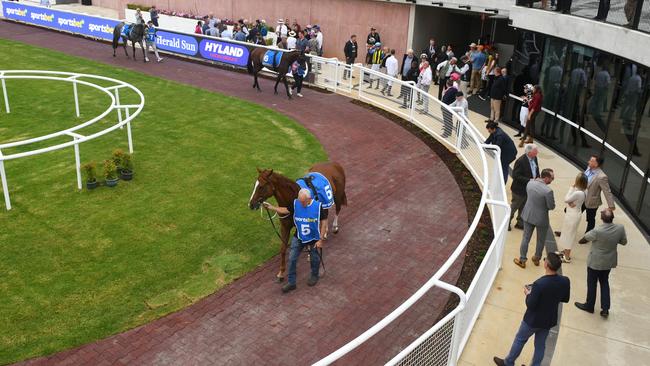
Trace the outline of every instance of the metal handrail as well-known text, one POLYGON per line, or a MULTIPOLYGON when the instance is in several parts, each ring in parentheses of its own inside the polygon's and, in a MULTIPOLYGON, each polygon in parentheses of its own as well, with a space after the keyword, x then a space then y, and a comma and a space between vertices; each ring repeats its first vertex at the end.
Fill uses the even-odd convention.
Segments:
MULTIPOLYGON (((428 93, 423 93, 418 90, 417 92, 423 94, 448 112, 460 122, 479 149, 483 174, 479 175, 474 167, 470 169, 477 180, 482 185, 481 200, 468 230, 463 238, 449 257, 430 279, 398 307, 373 326, 346 344, 314 364, 314 366, 323 366, 333 363, 365 342, 387 326, 400 316, 434 287, 442 288, 459 296, 459 303, 454 309, 435 325, 388 362, 388 366, 396 364, 449 321, 464 311, 468 296, 475 287, 474 281, 467 293, 455 286, 439 280, 455 262, 464 250, 475 231, 486 205, 495 205, 503 208, 509 217, 510 208, 505 200, 495 200, 490 193, 486 149, 495 149, 497 161, 501 150, 496 146, 483 144, 483 137, 473 124, 466 118, 428 93)), ((385 79, 395 84, 409 87, 413 93, 417 91, 412 82, 406 82, 376 71, 357 65, 346 65, 337 60, 335 65, 337 74, 339 67, 346 67, 359 70, 361 79, 366 74, 385 79)), ((456 364, 456 352, 460 353, 470 335, 468 331, 466 334, 458 334, 459 338, 450 345, 450 364, 456 364)), ((466 162, 466 166, 471 164, 465 157, 453 144, 443 139, 436 133, 421 125, 417 120, 410 117, 411 121, 419 125, 430 134, 446 143, 456 150, 466 162)), ((504 220, 497 224, 493 244, 504 235, 508 223, 504 220)), ((331 59, 325 59, 315 56, 310 56, 315 62, 332 63, 331 59)), ((499 195, 506 198, 504 185, 501 181, 499 185, 499 195)), ((486 264, 485 260, 479 267, 475 279, 481 274, 486 264)), ((501 165, 496 163, 498 177, 502 176, 501 165)), ((491 245, 489 252, 496 250, 502 252, 501 248, 491 245)), ((479 311, 472 316, 471 322, 473 326, 479 311)), ((338 81, 338 73, 334 78, 335 92, 338 81)), ((380 107, 393 109, 380 103, 373 103, 380 107)), ((489 281, 492 283, 496 274, 496 270, 489 281)), ((487 291, 481 300, 481 306, 485 299, 487 291)))

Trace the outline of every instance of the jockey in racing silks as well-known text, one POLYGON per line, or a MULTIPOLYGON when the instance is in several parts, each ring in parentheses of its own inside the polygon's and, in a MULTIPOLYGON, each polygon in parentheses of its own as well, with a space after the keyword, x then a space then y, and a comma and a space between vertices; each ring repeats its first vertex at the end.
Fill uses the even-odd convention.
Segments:
POLYGON ((294 200, 292 207, 276 207, 265 201, 264 206, 268 209, 276 212, 280 215, 292 215, 296 230, 294 235, 291 239, 289 262, 288 279, 287 283, 282 288, 282 292, 285 293, 296 289, 296 267, 299 256, 304 247, 308 247, 310 252, 311 271, 311 275, 307 283, 309 287, 316 285, 319 279, 319 269, 321 258, 317 249, 322 247, 323 243, 321 233, 326 231, 327 223, 327 217, 328 211, 322 207, 321 203, 313 198, 310 189, 303 188, 299 190, 298 198, 294 200))

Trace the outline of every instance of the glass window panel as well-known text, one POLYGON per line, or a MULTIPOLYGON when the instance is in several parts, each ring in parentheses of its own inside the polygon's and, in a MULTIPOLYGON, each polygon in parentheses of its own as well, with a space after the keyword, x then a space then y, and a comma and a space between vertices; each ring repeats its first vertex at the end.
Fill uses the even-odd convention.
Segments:
MULTIPOLYGON (((643 189, 644 185, 648 185, 647 180, 644 181, 643 176, 634 169, 629 169, 625 186, 623 193, 623 197, 626 202, 631 209, 635 212, 636 211, 638 202, 643 189)), ((646 195, 650 194, 650 190, 646 191, 646 195)))
POLYGON ((620 191, 621 184, 624 171, 626 165, 626 161, 606 148, 602 155, 604 159, 604 164, 602 168, 607 175, 611 188, 616 191, 620 191))
MULTIPOLYGON (((649 81, 650 72, 649 68, 639 67, 638 74, 642 81, 643 89, 638 97, 639 104, 635 105, 632 101, 638 98, 636 94, 627 101, 627 105, 631 110, 625 113, 633 114, 637 116, 640 114, 639 123, 636 127, 636 138, 634 139, 636 145, 632 155, 632 162, 643 171, 648 167, 648 162, 650 158, 650 79, 649 81), (642 97, 645 91, 646 98, 642 97)), ((629 88, 634 89, 633 85, 629 88)), ((630 90, 629 94, 633 94, 630 90)))
MULTIPOLYGON (((577 151, 575 155, 580 163, 579 164, 580 168, 586 169, 588 160, 590 159, 590 156, 595 154, 597 155, 601 154, 601 150, 602 144, 598 142, 588 135, 584 134, 586 144, 578 146, 574 145, 577 151)), ((580 136, 577 137, 580 138, 580 136)))
MULTIPOLYGON (((646 192, 645 195, 640 212, 639 217, 640 219, 644 224, 647 228, 650 228, 650 188, 646 188, 646 192)), ((648 185, 647 181, 643 183, 648 185)))
POLYGON ((585 127, 597 136, 601 138, 605 135, 606 127, 616 83, 614 68, 615 64, 610 55, 595 50, 595 55, 591 64, 589 65, 590 69, 587 73, 590 77, 587 93, 585 127))

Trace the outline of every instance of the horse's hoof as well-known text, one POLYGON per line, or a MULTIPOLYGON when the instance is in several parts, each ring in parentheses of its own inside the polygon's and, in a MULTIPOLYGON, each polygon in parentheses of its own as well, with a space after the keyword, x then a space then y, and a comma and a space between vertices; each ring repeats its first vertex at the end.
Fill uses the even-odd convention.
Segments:
POLYGON ((280 283, 284 282, 284 277, 276 277, 274 282, 276 283, 280 283))
POLYGON ((336 234, 339 232, 339 228, 338 227, 334 227, 333 229, 333 233, 336 234))

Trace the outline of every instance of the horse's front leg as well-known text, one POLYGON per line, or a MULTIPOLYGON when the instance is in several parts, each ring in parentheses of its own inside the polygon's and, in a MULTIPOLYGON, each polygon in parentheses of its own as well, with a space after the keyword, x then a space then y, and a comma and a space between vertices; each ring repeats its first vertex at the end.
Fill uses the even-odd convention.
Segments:
POLYGON ((287 78, 285 74, 283 77, 284 84, 288 98, 288 99, 292 99, 291 93, 289 88, 287 78))
POLYGON ((146 53, 146 49, 144 43, 145 42, 140 41, 140 45, 142 49, 143 57, 144 58, 143 62, 148 62, 149 60, 146 53))
POLYGON ((133 59, 135 62, 136 58, 136 52, 135 48, 136 42, 132 40, 131 43, 132 43, 133 59))
POLYGON ((125 54, 127 58, 129 57, 127 49, 127 45, 128 41, 125 37, 121 38, 123 39, 123 46, 125 54))
POLYGON ((274 88, 274 94, 277 95, 278 93, 277 88, 279 84, 281 78, 281 74, 279 74, 276 80, 276 82, 274 88))
POLYGON ((280 260, 280 269, 276 277, 276 282, 280 283, 284 281, 286 272, 286 255, 287 249, 289 245, 289 237, 291 228, 289 225, 285 225, 281 220, 281 237, 280 260))

